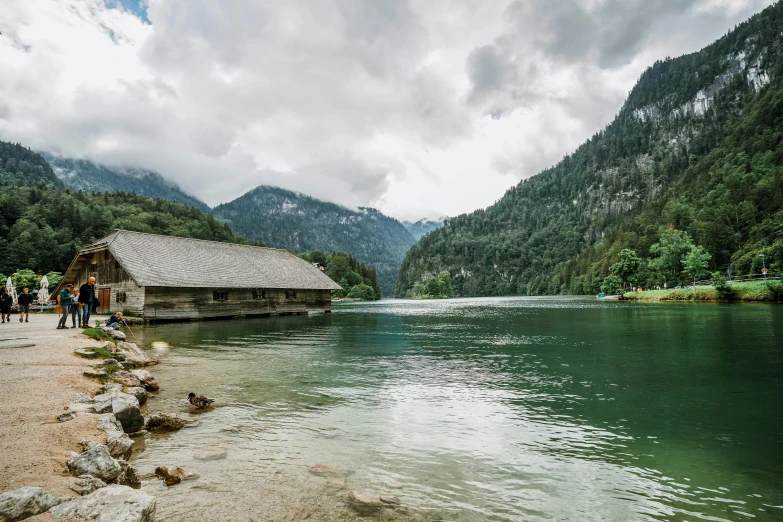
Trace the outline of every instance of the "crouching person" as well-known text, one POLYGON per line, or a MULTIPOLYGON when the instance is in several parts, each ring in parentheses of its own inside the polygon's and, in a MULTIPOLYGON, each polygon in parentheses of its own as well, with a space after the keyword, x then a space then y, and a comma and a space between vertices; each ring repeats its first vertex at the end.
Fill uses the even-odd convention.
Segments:
POLYGON ((123 315, 120 311, 110 316, 106 326, 115 330, 118 330, 123 319, 123 315))

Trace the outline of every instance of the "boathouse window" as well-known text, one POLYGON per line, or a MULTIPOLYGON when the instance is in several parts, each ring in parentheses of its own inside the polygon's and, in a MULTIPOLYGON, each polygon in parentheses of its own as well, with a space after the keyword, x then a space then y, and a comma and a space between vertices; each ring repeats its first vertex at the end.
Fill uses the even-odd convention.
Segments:
POLYGON ((216 301, 224 301, 228 300, 228 292, 226 291, 213 291, 213 300, 216 301))
POLYGON ((296 291, 292 290, 286 290, 285 296, 286 294, 286 299, 296 299, 296 291))
POLYGON ((266 291, 264 290, 253 290, 253 299, 256 300, 262 300, 266 299, 266 291))
POLYGON ((127 295, 126 292, 117 292, 116 295, 116 302, 119 303, 125 303, 127 299, 127 295))

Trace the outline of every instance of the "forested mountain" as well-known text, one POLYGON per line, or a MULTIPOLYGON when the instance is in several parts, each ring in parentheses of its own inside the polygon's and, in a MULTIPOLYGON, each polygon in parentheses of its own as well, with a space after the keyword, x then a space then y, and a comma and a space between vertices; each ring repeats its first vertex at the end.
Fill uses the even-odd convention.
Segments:
POLYGON ((442 227, 447 218, 444 217, 434 221, 423 218, 415 222, 403 221, 403 224, 406 228, 414 237, 417 240, 431 231, 442 227))
POLYGON ((62 186, 49 164, 40 155, 21 145, 0 141, 0 183, 22 182, 27 183, 41 183, 56 187, 62 186))
POLYGON ((332 203, 323 201, 298 193, 270 186, 260 186, 231 202, 217 206, 212 210, 215 216, 226 220, 234 232, 247 238, 260 241, 272 247, 283 248, 299 252, 317 250, 328 252, 348 252, 361 262, 376 267, 378 283, 384 295, 392 296, 401 260, 415 239, 401 223, 371 208, 361 208, 357 211, 332 203))
POLYGON ((144 169, 130 168, 119 168, 100 165, 87 160, 65 158, 46 153, 41 154, 51 166, 57 177, 69 188, 91 192, 129 192, 153 198, 181 203, 198 208, 203 211, 208 212, 209 208, 205 203, 198 199, 185 193, 178 185, 165 179, 158 173, 144 169))
POLYGON ((230 228, 202 211, 182 204, 152 199, 139 195, 123 193, 96 194, 59 189, 53 186, 0 183, 0 273, 7 274, 26 267, 38 273, 66 270, 78 250, 118 228, 137 231, 219 241, 245 243, 245 240, 232 234, 230 228))
MULTIPOLYGON (((735 274, 757 272, 761 263, 783 270, 783 4, 779 1, 700 52, 656 63, 643 74, 614 121, 555 166, 511 188, 491 207, 448 220, 444 227, 425 236, 410 250, 402 265, 396 293, 409 296, 415 284, 448 269, 457 295, 587 294, 596 292, 623 248, 633 249, 644 259, 665 230, 673 228, 684 232, 710 253, 709 270, 732 268, 735 274)), ((648 286, 660 284, 662 274, 650 270, 639 283, 648 286)))

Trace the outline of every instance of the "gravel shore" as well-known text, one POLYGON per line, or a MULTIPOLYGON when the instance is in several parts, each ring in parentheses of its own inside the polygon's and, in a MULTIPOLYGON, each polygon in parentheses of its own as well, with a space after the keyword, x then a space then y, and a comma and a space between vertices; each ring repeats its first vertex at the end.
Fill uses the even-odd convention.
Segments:
MULTIPOLYGON (((74 480, 67 471, 66 463, 71 451, 81 451, 78 442, 85 438, 104 442, 107 434, 96 429, 97 419, 93 416, 82 417, 65 423, 58 422, 56 418, 78 392, 92 393, 99 385, 81 374, 92 362, 74 355, 73 350, 97 345, 96 341, 81 335, 81 329, 56 330, 58 316, 54 314, 31 314, 28 323, 19 323, 19 315, 12 315, 10 323, 0 324, 0 449, 0 493, 23 486, 39 486, 58 496, 76 496, 67 486, 74 480)), ((106 318, 93 316, 99 321, 106 318)))

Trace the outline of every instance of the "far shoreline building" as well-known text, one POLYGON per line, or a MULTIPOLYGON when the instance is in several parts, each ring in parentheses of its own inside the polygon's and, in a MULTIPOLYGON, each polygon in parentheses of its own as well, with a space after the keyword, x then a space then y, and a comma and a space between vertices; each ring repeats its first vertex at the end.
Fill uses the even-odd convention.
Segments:
POLYGON ((128 315, 143 317, 146 322, 227 318, 298 314, 314 311, 331 312, 331 291, 343 289, 317 268, 287 251, 269 248, 117 230, 78 252, 55 290, 55 295, 69 282, 78 288, 92 276, 97 277, 96 293, 100 302, 99 313, 122 311, 128 315))

